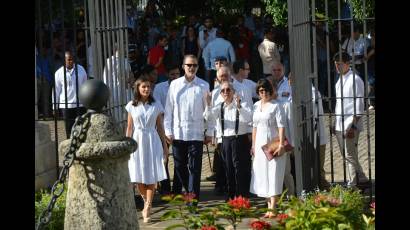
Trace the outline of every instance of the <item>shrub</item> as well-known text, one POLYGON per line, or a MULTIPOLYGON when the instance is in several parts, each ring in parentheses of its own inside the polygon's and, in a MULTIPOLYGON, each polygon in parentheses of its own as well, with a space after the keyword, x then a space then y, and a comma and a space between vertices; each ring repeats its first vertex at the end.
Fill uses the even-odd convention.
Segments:
MULTIPOLYGON (((66 202, 66 194, 67 188, 65 184, 64 186, 64 191, 60 197, 58 198, 52 211, 51 217, 49 223, 43 226, 45 230, 60 230, 64 229, 64 221, 66 202)), ((52 197, 51 191, 47 190, 42 190, 35 193, 35 222, 37 226, 38 219, 44 210, 46 210, 49 203, 52 197)))
POLYGON ((357 191, 346 189, 338 185, 333 187, 330 192, 316 192, 309 195, 304 200, 294 197, 288 202, 282 202, 279 204, 280 208, 284 213, 289 214, 285 221, 278 221, 287 229, 366 229, 366 224, 362 217, 364 206, 364 201, 362 195, 357 191))

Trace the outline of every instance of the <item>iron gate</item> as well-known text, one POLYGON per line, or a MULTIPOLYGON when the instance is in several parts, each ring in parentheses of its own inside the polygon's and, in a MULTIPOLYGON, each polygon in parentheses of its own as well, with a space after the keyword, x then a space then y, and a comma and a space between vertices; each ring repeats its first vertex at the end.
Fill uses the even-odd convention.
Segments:
MULTIPOLYGON (((55 89, 55 71, 62 67, 66 70, 65 61, 65 51, 71 50, 76 67, 83 66, 87 74, 87 79, 102 79, 110 89, 111 96, 104 111, 112 116, 125 133, 126 119, 126 112, 124 108, 126 104, 132 97, 132 89, 127 83, 133 76, 127 59, 128 55, 128 31, 126 14, 127 6, 126 0, 36 0, 35 27, 35 65, 36 69, 35 74, 35 118, 36 124, 47 125, 51 133, 51 139, 55 144, 54 149, 57 166, 61 166, 61 160, 58 154, 58 143, 68 138, 65 133, 64 123, 60 109, 54 109, 63 106, 56 100, 55 89)), ((75 68, 75 81, 77 96, 79 85, 77 68, 75 68)), ((78 98, 73 107, 79 107, 78 98)), ((67 82, 67 76, 64 70, 64 81, 67 82)), ((64 84, 63 90, 67 90, 67 84, 64 84)), ((66 95, 65 105, 69 104, 66 95)), ((57 168, 57 178, 59 173, 57 168)))
MULTIPOLYGON (((313 116, 315 112, 326 119, 326 132, 329 138, 326 148, 326 164, 325 168, 328 180, 333 183, 340 183, 346 185, 346 167, 345 148, 340 149, 336 141, 335 135, 332 131, 332 125, 335 119, 335 101, 342 98, 335 98, 335 84, 339 77, 335 70, 333 56, 336 52, 342 52, 343 43, 352 36, 358 22, 363 32, 362 36, 370 42, 366 37, 368 32, 368 24, 374 25, 375 17, 369 17, 366 0, 361 1, 361 8, 356 6, 353 12, 352 1, 314 1, 288 0, 288 19, 291 72, 295 79, 292 86, 293 112, 295 140, 295 161, 296 191, 299 196, 304 191, 313 191, 318 185, 320 176, 319 165, 319 138, 320 132, 316 124, 318 117, 313 116), (325 113, 321 114, 317 111, 313 111, 314 104, 318 105, 318 91, 322 94, 325 113), (325 44, 325 48, 318 54, 318 46, 325 44), (323 29, 324 33, 320 34, 317 30, 319 24, 323 29), (322 44, 318 44, 318 36, 323 36, 322 44), (316 95, 312 95, 312 84, 315 88, 316 95), (330 3, 338 8, 328 8, 330 3), (317 14, 319 8, 325 15, 317 14), (332 39, 336 42, 332 48, 332 39), (326 62, 320 62, 318 55, 322 60, 326 62), (333 13, 328 12, 333 9, 333 13), (358 12, 363 12, 360 16, 358 12)), ((370 198, 373 198, 374 172, 374 120, 375 112, 369 109, 370 101, 374 101, 374 95, 369 95, 369 79, 368 61, 364 61, 364 69, 362 78, 364 83, 364 113, 354 113, 363 119, 364 129, 359 137, 359 160, 365 172, 371 183, 370 189, 366 190, 370 198)), ((352 71, 357 71, 356 61, 359 57, 353 52, 351 63, 352 71)), ((364 56, 369 51, 365 47, 364 56)), ((359 98, 354 92, 354 99, 359 98)), ((374 40, 374 29, 372 35, 374 40)), ((347 40, 346 47, 350 41, 347 40)), ((353 46, 357 43, 355 39, 353 46)))

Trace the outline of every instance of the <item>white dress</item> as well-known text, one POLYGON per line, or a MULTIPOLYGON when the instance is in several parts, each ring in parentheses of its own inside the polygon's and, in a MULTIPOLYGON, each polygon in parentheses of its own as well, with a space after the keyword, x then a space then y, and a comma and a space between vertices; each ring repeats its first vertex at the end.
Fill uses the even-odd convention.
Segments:
POLYGON ((266 144, 274 138, 278 136, 278 127, 285 127, 285 115, 282 108, 277 101, 273 100, 265 104, 263 112, 261 109, 261 101, 259 101, 254 104, 253 127, 257 129, 255 143, 255 153, 252 166, 252 172, 250 192, 260 197, 268 198, 282 193, 285 170, 286 160, 285 154, 279 157, 275 157, 270 161, 268 161, 261 147, 266 144))
POLYGON ((164 165, 162 143, 156 129, 156 121, 158 116, 164 111, 159 102, 153 102, 152 105, 139 103, 138 106, 133 106, 131 101, 124 107, 131 115, 133 120, 133 128, 134 126, 133 137, 138 144, 138 148, 130 157, 128 165, 131 182, 136 182, 146 184, 154 184, 167 178, 167 177, 164 165))

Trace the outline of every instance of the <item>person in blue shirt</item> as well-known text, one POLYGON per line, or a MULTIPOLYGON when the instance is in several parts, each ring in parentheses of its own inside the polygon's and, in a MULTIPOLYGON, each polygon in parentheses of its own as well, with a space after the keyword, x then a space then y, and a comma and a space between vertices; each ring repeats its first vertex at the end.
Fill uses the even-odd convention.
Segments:
POLYGON ((51 88, 53 84, 53 78, 52 74, 50 70, 50 62, 48 52, 49 48, 45 46, 40 48, 40 52, 36 54, 36 67, 37 89, 37 102, 38 110, 40 114, 43 118, 49 118, 51 114, 51 88))

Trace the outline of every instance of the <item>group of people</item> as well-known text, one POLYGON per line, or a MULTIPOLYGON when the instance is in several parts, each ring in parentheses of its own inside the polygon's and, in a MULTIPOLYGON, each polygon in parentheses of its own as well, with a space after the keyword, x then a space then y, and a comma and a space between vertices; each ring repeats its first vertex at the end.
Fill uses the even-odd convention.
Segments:
MULTIPOLYGON (((251 193, 257 196, 266 198, 269 210, 264 217, 272 217, 276 215, 275 208, 279 196, 286 186, 289 195, 295 195, 294 180, 291 170, 291 160, 292 152, 285 151, 285 140, 294 146, 292 110, 292 76, 285 77, 283 63, 276 62, 272 65, 271 76, 261 79, 256 83, 247 79, 250 67, 246 60, 236 60, 233 64, 229 64, 226 57, 219 56, 215 59, 216 77, 213 91, 208 83, 196 75, 200 63, 195 55, 186 55, 183 60, 182 68, 185 73, 181 76, 179 66, 172 66, 166 69, 168 80, 154 85, 147 75, 141 75, 134 85, 134 99, 127 104, 128 120, 126 135, 134 137, 139 144, 138 149, 130 156, 129 167, 131 182, 135 183, 144 201, 143 217, 145 222, 149 221, 152 202, 158 182, 163 182, 170 179, 167 164, 171 145, 174 164, 174 173, 172 193, 181 194, 184 187, 185 192, 194 194, 196 199, 200 200, 201 194, 200 183, 202 167, 203 144, 216 144, 215 157, 221 159, 222 173, 217 177, 224 178, 226 200, 238 196, 249 197, 251 193), (279 139, 279 146, 273 154, 273 159, 269 160, 265 155, 262 146, 277 138, 279 139)), ((357 187, 369 184, 369 179, 365 176, 358 160, 357 142, 362 126, 364 84, 359 75, 350 69, 350 59, 348 54, 344 52, 335 58, 335 66, 341 77, 335 86, 338 97, 336 105, 336 121, 334 129, 340 148, 345 152, 348 165, 348 186, 357 187)), ((324 129, 323 112, 320 93, 312 86, 312 104, 317 107, 313 108, 317 124, 320 141, 320 163, 321 179, 319 185, 321 189, 328 189, 331 185, 326 181, 324 169, 325 149, 328 139, 324 129)))
MULTIPOLYGON (((214 169, 216 176, 215 188, 228 199, 238 196, 249 197, 253 194, 266 198, 268 209, 264 217, 276 216, 275 206, 285 186, 289 195, 295 195, 295 183, 292 170, 293 153, 285 151, 285 142, 295 145, 294 141, 292 107, 292 84, 294 80, 288 66, 287 47, 276 42, 275 30, 270 27, 248 29, 245 17, 238 17, 237 25, 232 30, 238 33, 229 34, 221 27, 214 27, 212 17, 206 17, 203 25, 198 24, 194 15, 189 17, 189 22, 182 30, 182 41, 178 46, 176 29, 171 23, 165 35, 155 31, 155 20, 147 33, 149 37, 146 49, 146 61, 138 45, 130 45, 128 63, 124 63, 125 70, 135 77, 135 81, 130 82, 130 94, 132 99, 126 103, 126 136, 133 137, 138 143, 138 149, 130 156, 129 165, 130 182, 133 183, 144 201, 143 218, 145 223, 149 221, 153 197, 159 184, 161 192, 179 194, 184 190, 195 195, 196 200, 200 200, 200 185, 202 166, 203 144, 215 144, 214 169), (272 160, 268 160, 261 147, 276 138, 280 141, 272 160), (251 68, 257 69, 255 60, 261 58, 261 69, 256 71, 257 83, 249 79, 251 68), (171 181, 167 165, 171 151, 174 162, 174 176, 171 181), (257 45, 251 42, 256 37, 257 45), (253 51, 258 52, 256 58, 253 51)), ((361 116, 364 112, 364 101, 363 60, 359 61, 357 50, 364 50, 367 46, 366 41, 361 42, 354 37, 355 43, 348 40, 341 47, 346 51, 334 56, 335 69, 339 76, 334 88, 336 94, 335 119, 332 129, 348 164, 348 186, 357 187, 370 184, 358 160, 358 137, 363 128, 361 116), (351 69, 352 56, 355 56, 356 71, 351 69)), ((65 52, 65 64, 55 72, 56 103, 63 112, 67 137, 69 138, 75 118, 85 112, 85 108, 79 103, 77 93, 80 86, 88 77, 83 64, 74 63, 72 52, 65 52)), ((331 186, 326 180, 324 167, 326 147, 329 139, 325 129, 321 90, 312 86, 312 104, 319 141, 320 165, 320 189, 327 189, 331 186)), ((107 62, 102 77, 113 93, 114 106, 119 104, 122 79, 113 70, 112 63, 119 65, 121 59, 116 52, 107 62)), ((117 107, 113 117, 121 122, 122 108, 117 107)), ((375 57, 373 49, 363 58, 375 57)), ((135 41, 131 30, 129 42, 135 41)), ((371 44, 374 49, 374 35, 371 44)), ((51 82, 52 76, 45 79, 51 82)), ((39 65, 44 73, 45 68, 39 65)))

